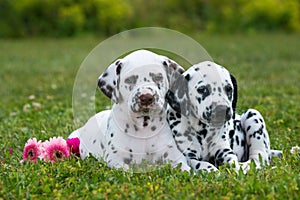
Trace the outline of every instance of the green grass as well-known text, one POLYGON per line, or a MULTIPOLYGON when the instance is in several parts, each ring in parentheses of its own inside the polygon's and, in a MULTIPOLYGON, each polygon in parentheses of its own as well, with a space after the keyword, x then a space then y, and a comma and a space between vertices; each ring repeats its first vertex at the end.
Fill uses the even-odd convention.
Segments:
MULTIPOLYGON (((88 54, 100 41, 98 38, 88 37, 69 39, 37 39, 15 40, 0 40, 0 94, 1 98, 0 113, 1 122, 0 127, 0 199, 124 199, 128 198, 137 199, 297 199, 300 195, 300 158, 299 153, 295 155, 289 153, 292 146, 300 145, 299 131, 300 123, 300 80, 300 39, 299 35, 271 34, 253 35, 221 35, 193 34, 192 36, 199 41, 210 54, 216 62, 225 66, 238 78, 239 88, 238 112, 251 107, 259 109, 265 118, 270 136, 272 148, 283 150, 284 154, 282 159, 275 159, 272 164, 259 171, 252 170, 246 175, 236 173, 225 168, 221 168, 221 174, 203 172, 194 176, 176 169, 172 170, 169 166, 159 170, 146 173, 127 173, 109 168, 105 165, 91 158, 83 161, 72 158, 61 163, 20 164, 23 147, 27 139, 34 137, 44 140, 54 136, 63 136, 65 139, 74 128, 72 109, 72 89, 77 71, 82 61, 88 54), (32 105, 33 101, 41 104, 41 109, 35 109, 32 105), (23 111, 25 104, 32 106, 27 112, 23 111), (29 99, 29 95, 36 95, 34 100, 29 99), (13 150, 11 155, 8 150, 11 146, 13 150)), ((100 95, 98 101, 110 102, 100 95)))

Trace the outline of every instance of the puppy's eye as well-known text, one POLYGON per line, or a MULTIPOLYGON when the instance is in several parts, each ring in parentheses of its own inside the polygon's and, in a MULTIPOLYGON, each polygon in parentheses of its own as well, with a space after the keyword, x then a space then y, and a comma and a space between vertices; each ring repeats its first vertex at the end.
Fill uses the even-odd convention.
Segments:
POLYGON ((202 95, 204 96, 208 96, 210 93, 209 88, 206 86, 202 86, 198 88, 197 87, 197 92, 202 95))
POLYGON ((233 98, 232 97, 233 90, 231 86, 230 85, 226 85, 224 88, 224 90, 229 99, 233 98))
POLYGON ((126 84, 135 85, 137 81, 138 77, 137 75, 133 75, 129 77, 124 80, 124 81, 126 84))
POLYGON ((160 73, 156 74, 153 74, 152 77, 153 81, 156 82, 161 82, 163 79, 163 75, 160 73))

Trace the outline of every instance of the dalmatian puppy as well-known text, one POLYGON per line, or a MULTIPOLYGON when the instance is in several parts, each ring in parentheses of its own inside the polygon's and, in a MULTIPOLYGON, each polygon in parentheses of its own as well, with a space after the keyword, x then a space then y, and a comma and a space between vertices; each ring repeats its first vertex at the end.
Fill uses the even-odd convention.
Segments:
POLYGON ((193 66, 181 75, 171 87, 166 96, 169 106, 167 110, 167 116, 169 124, 178 147, 186 157, 190 166, 196 171, 201 170, 216 171, 220 165, 228 164, 238 171, 241 167, 245 174, 249 169, 251 160, 253 160, 258 168, 263 164, 268 164, 272 156, 280 156, 282 152, 275 150, 270 150, 270 142, 269 137, 264 120, 260 113, 256 110, 250 109, 245 112, 241 116, 235 113, 237 98, 237 85, 236 80, 225 68, 210 61, 205 61, 193 66))
POLYGON ((107 163, 109 167, 116 168, 129 169, 133 166, 145 164, 144 162, 151 164, 171 163, 174 167, 181 163, 181 169, 186 171, 190 169, 183 154, 178 150, 175 142, 172 137, 172 133, 166 120, 166 107, 165 96, 169 88, 170 81, 177 78, 184 70, 178 64, 164 56, 161 56, 146 50, 138 50, 112 63, 104 73, 99 77, 98 84, 101 91, 114 102, 111 110, 106 110, 98 113, 94 116, 82 127, 75 131, 69 136, 70 138, 79 137, 80 141, 80 155, 82 159, 91 154, 97 158, 102 159, 107 163))

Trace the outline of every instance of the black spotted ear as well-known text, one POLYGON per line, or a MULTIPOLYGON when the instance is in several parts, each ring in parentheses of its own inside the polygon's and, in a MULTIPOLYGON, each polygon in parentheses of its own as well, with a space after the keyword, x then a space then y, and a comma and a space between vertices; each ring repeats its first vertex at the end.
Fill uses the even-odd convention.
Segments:
POLYGON ((98 79, 98 86, 101 91, 108 97, 114 101, 115 103, 119 103, 121 100, 121 96, 118 89, 119 87, 119 82, 122 65, 122 62, 120 58, 119 60, 118 60, 110 65, 106 70, 106 71, 102 73, 98 79))
POLYGON ((185 75, 182 74, 177 78, 171 86, 166 96, 166 100, 171 107, 178 113, 180 113, 185 116, 188 116, 190 113, 190 105, 188 93, 188 82, 190 78, 190 76, 189 74, 185 75))
POLYGON ((180 102, 179 102, 177 97, 175 96, 174 92, 173 92, 170 90, 168 90, 167 94, 166 92, 166 97, 165 97, 167 102, 173 110, 177 112, 177 113, 181 113, 180 102))
POLYGON ((232 103, 233 113, 233 118, 235 118, 236 109, 238 97, 238 90, 236 78, 231 74, 230 73, 230 77, 233 85, 233 99, 232 103))
POLYGON ((183 73, 184 73, 184 69, 178 64, 174 61, 165 57, 161 56, 163 57, 163 65, 165 68, 165 69, 170 86, 171 85, 172 85, 175 80, 183 73))

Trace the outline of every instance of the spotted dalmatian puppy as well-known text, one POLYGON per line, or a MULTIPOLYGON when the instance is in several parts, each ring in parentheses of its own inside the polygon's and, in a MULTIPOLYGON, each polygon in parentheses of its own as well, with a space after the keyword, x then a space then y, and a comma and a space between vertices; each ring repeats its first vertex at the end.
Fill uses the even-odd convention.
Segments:
POLYGON ((268 164, 272 156, 280 156, 282 151, 270 150, 270 142, 269 137, 264 120, 260 113, 256 110, 250 109, 245 112, 241 116, 235 113, 237 98, 237 88, 236 79, 223 67, 212 62, 207 61, 195 65, 182 74, 172 86, 166 96, 167 101, 170 105, 167 112, 168 122, 171 128, 178 147, 184 154, 188 160, 188 164, 196 171, 200 170, 215 171, 221 165, 228 164, 238 170, 242 167, 245 173, 249 168, 252 159, 259 169, 262 160, 262 164, 268 164))
POLYGON ((184 70, 175 62, 167 58, 145 50, 138 50, 112 63, 104 73, 99 77, 98 84, 101 91, 114 102, 111 110, 103 111, 90 118, 85 125, 72 133, 69 138, 79 137, 80 141, 80 155, 82 159, 91 154, 97 158, 102 159, 107 163, 109 167, 116 168, 128 169, 134 165, 138 165, 147 163, 154 164, 171 163, 174 167, 181 163, 181 169, 186 171, 190 169, 183 154, 178 150, 175 142, 172 137, 172 133, 166 120, 166 107, 165 96, 169 88, 170 81, 177 78, 184 70))

